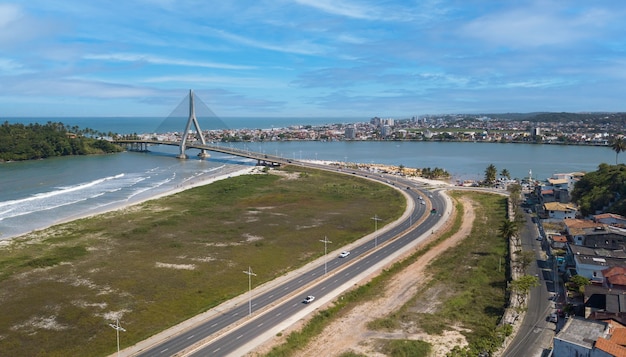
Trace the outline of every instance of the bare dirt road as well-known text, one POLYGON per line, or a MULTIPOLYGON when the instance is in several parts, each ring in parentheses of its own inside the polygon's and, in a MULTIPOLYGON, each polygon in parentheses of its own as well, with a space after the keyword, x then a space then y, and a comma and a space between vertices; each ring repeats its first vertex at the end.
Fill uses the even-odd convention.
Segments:
MULTIPOLYGON (((432 277, 427 275, 425 271, 428 264, 434 259, 449 248, 457 244, 471 232, 475 215, 472 202, 467 199, 461 199, 464 208, 463 221, 460 230, 451 237, 432 248, 414 263, 392 278, 385 290, 386 294, 378 299, 361 304, 342 317, 325 328, 323 332, 309 343, 297 356, 336 356, 346 352, 351 351, 369 356, 385 356, 375 351, 375 341, 382 339, 418 339, 432 343, 434 356, 443 356, 456 345, 465 346, 465 340, 462 334, 456 331, 449 331, 442 335, 434 336, 420 333, 414 334, 409 334, 402 331, 391 332, 372 331, 367 328, 368 322, 378 318, 383 317, 398 309, 415 295, 432 277)), ((269 351, 273 346, 282 343, 290 331, 286 331, 283 335, 275 338, 248 354, 248 356, 259 356, 269 351)), ((425 307, 437 305, 436 294, 429 296, 425 307)), ((297 330, 302 326, 292 326, 292 330, 297 330)), ((450 218, 448 226, 452 223, 450 218)), ((432 239, 436 239, 436 233, 432 239)), ((447 230, 443 228, 440 232, 447 230)))

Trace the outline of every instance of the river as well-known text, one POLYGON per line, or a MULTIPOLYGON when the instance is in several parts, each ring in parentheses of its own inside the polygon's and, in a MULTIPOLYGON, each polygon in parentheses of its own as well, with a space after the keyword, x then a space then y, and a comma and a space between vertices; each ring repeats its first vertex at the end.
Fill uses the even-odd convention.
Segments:
MULTIPOLYGON (((101 212, 144 200, 202 180, 227 176, 254 165, 254 161, 212 153, 210 158, 202 160, 195 157, 197 150, 188 150, 189 160, 176 159, 177 147, 152 146, 149 153, 130 152, 106 155, 55 158, 43 160, 0 164, 0 240, 16 236, 61 222, 101 212)), ((492 163, 498 170, 507 169, 514 178, 532 177, 538 179, 546 179, 554 173, 595 170, 601 162, 615 163, 615 152, 605 147, 454 142, 360 142, 340 141, 328 142, 306 141, 242 143, 221 144, 297 160, 315 160, 386 164, 417 168, 442 168, 450 172, 454 180, 470 179, 479 180, 483 178, 486 167, 492 163)), ((113 127, 97 127, 63 121, 68 125, 93 128, 97 130, 119 132, 113 127)))

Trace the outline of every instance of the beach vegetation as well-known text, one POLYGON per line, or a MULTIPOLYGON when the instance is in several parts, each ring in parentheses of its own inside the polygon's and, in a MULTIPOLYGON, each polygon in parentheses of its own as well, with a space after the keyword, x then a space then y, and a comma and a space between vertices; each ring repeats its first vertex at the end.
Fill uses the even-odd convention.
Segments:
POLYGON ((121 348, 132 345, 224 302, 248 292, 248 277, 241 273, 250 266, 256 275, 252 279, 252 288, 284 275, 324 255, 324 246, 318 242, 325 237, 332 241, 328 254, 338 254, 343 246, 373 232, 371 217, 377 212, 386 212, 379 228, 401 216, 406 207, 406 200, 397 189, 351 175, 287 166, 264 173, 237 176, 115 211, 70 222, 14 238, 0 249, 0 278, 3 312, 0 316, 0 350, 5 355, 42 356, 112 355, 116 349, 114 332, 108 325, 118 319, 126 331, 120 334, 121 348))

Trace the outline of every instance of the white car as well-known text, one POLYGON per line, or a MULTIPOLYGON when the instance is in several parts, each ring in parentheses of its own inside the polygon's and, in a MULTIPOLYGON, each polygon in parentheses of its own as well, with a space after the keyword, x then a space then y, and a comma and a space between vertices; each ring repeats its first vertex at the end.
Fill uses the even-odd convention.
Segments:
POLYGON ((349 254, 350 256, 350 252, 348 251, 342 251, 339 255, 340 258, 344 258, 348 256, 349 254))
POLYGON ((549 318, 549 321, 553 323, 557 323, 558 321, 558 315, 556 313, 552 313, 549 318))
POLYGON ((315 297, 311 295, 307 296, 303 301, 303 303, 308 304, 314 301, 315 299, 315 297))

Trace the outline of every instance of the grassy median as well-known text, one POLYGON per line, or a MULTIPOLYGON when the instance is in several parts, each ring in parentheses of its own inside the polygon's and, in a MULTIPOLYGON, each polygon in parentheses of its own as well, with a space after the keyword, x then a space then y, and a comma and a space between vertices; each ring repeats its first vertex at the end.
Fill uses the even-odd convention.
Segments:
POLYGON ((251 266, 255 274, 253 287, 268 281, 323 255, 324 249, 319 240, 326 237, 333 242, 331 249, 336 249, 373 231, 371 216, 384 217, 383 225, 402 215, 406 204, 401 194, 392 188, 352 176, 314 170, 287 167, 274 174, 245 175, 217 182, 114 212, 72 222, 14 239, 9 245, 0 248, 0 302, 4 310, 0 316, 0 349, 3 355, 54 356, 100 356, 116 352, 115 331, 108 326, 118 316, 126 332, 121 333, 121 346, 128 346, 247 291, 249 279, 241 272, 251 266))

